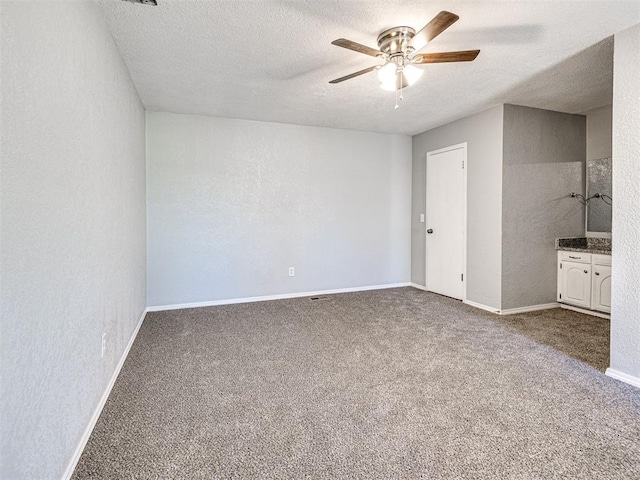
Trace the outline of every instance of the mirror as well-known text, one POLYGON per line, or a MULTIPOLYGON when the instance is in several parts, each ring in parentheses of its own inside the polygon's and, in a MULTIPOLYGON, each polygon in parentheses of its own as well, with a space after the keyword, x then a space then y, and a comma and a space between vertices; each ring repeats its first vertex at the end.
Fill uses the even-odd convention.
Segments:
POLYGON ((588 199, 586 209, 586 236, 611 238, 612 212, 612 159, 610 157, 601 159, 587 160, 586 165, 586 177, 587 181, 586 190, 586 198, 588 199))

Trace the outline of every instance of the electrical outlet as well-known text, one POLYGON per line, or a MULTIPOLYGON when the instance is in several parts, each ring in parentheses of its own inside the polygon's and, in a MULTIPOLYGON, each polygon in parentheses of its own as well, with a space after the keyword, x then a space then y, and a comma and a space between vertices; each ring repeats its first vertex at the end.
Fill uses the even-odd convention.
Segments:
POLYGON ((103 358, 106 350, 106 333, 103 333, 101 339, 101 358, 103 358))
POLYGON ((294 267, 289 267, 289 276, 291 277, 295 276, 295 271, 294 267))

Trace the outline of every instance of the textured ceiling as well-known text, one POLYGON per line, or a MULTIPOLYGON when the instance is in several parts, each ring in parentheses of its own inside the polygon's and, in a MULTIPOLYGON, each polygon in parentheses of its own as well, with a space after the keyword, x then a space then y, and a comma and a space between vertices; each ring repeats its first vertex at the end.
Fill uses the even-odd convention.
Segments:
POLYGON ((158 0, 159 6, 153 7, 116 0, 100 0, 101 7, 146 108, 153 110, 412 135, 504 102, 577 113, 610 103, 613 41, 606 38, 640 21, 640 1, 450 1, 444 2, 303 0, 158 0), (376 48, 377 33, 392 26, 406 25, 419 29, 442 9, 457 13, 461 19, 429 44, 424 52, 481 49, 479 57, 472 63, 425 65, 425 73, 419 82, 405 91, 401 108, 394 110, 395 95, 380 89, 374 72, 333 86, 328 81, 378 63, 377 59, 331 45, 331 41, 341 36, 376 48))

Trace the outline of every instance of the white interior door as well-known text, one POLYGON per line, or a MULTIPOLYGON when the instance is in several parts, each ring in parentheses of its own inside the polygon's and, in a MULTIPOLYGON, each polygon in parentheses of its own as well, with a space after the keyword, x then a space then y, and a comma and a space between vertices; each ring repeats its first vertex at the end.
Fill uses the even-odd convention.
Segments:
POLYGON ((427 153, 426 184, 426 286, 427 290, 461 300, 465 298, 464 283, 466 256, 465 232, 466 226, 466 143, 427 153))

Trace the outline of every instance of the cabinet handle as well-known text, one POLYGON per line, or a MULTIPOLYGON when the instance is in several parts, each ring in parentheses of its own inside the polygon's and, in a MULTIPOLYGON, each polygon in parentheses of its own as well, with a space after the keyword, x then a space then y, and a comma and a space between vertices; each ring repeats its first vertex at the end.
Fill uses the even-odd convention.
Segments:
POLYGON ((584 273, 586 274, 589 272, 586 270, 584 270, 584 273))
POLYGON ((595 275, 598 276, 601 274, 599 272, 595 272, 595 275))
POLYGON ((570 254, 569 258, 572 259, 581 259, 581 257, 571 256, 570 254))

